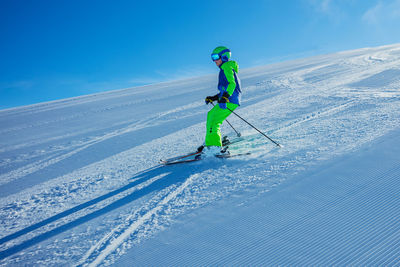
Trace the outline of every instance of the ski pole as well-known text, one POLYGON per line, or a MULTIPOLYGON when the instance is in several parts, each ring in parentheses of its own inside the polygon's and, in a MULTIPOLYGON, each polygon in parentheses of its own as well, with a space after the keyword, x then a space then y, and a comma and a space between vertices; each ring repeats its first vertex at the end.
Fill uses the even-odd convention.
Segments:
POLYGON ((231 123, 230 124, 228 120, 225 120, 236 133, 238 137, 241 137, 241 134, 233 127, 231 123))
POLYGON ((254 126, 243 118, 236 113, 232 110, 228 108, 226 108, 230 111, 245 122, 260 133, 265 137, 275 144, 276 145, 281 148, 282 146, 278 143, 259 130, 254 126))
MULTIPOLYGON (((235 132, 239 138, 240 136, 241 138, 241 135, 232 125, 226 118, 225 120, 235 132)), ((212 103, 211 101, 212 106, 216 106, 212 103)))

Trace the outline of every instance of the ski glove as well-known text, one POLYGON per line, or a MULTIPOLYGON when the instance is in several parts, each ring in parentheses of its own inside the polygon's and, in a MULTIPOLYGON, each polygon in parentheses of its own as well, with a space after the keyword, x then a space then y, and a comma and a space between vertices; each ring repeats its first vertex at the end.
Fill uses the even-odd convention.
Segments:
POLYGON ((230 101, 229 100, 230 95, 226 92, 224 92, 222 96, 220 96, 222 97, 218 99, 219 106, 221 109, 225 109, 227 108, 226 103, 230 101))
POLYGON ((207 96, 205 99, 205 103, 208 104, 214 102, 212 101, 217 101, 219 98, 219 94, 217 94, 213 96, 207 96))

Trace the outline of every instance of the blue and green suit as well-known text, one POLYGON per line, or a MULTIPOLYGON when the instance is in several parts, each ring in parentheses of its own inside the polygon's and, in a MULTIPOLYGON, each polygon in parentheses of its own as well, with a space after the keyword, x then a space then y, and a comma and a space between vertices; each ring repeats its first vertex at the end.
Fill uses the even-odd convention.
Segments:
POLYGON ((227 103, 220 103, 216 105, 208 112, 207 117, 207 129, 205 141, 205 146, 222 146, 221 138, 221 134, 220 127, 223 121, 240 105, 241 93, 240 85, 240 81, 237 75, 239 68, 237 62, 233 61, 226 61, 219 66, 220 70, 219 75, 219 80, 218 84, 219 96, 221 98, 225 91, 229 96, 227 103), (230 110, 226 109, 229 108, 230 110))

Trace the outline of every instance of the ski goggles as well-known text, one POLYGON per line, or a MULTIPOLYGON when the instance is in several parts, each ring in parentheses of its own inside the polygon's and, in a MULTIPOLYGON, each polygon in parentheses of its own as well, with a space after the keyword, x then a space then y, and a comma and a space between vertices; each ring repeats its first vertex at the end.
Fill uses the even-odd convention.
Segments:
POLYGON ((221 58, 222 57, 218 54, 211 54, 211 57, 212 61, 215 61, 221 58))
MULTIPOLYGON (((231 52, 230 51, 229 49, 224 49, 226 50, 223 50, 218 53, 212 53, 211 56, 212 60, 215 61, 221 59, 224 61, 223 54, 227 52, 231 52)), ((228 59, 227 57, 225 61, 229 60, 228 59)))

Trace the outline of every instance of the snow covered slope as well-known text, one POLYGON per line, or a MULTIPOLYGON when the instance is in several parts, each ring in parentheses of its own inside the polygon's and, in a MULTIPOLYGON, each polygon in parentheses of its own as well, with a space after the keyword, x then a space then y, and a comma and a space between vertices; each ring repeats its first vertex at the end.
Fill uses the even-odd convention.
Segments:
MULTIPOLYGON (((400 228, 399 223, 400 206, 394 194, 400 190, 399 150, 400 111, 400 45, 361 49, 243 70, 240 74, 243 91, 243 103, 237 112, 285 146, 280 150, 233 115, 228 119, 245 136, 247 141, 231 149, 252 151, 251 157, 207 160, 185 165, 159 166, 158 159, 189 152, 203 142, 206 112, 210 108, 203 103, 204 96, 215 93, 217 74, 196 78, 86 96, 0 111, 0 264, 5 265, 123 265, 262 264, 396 264, 399 257, 400 228)), ((223 132, 234 136, 229 126, 223 125, 223 132)))
POLYGON ((400 208, 400 199, 398 193, 400 186, 400 130, 389 134, 356 152, 325 163, 294 177, 294 181, 280 185, 267 193, 248 199, 248 194, 236 195, 232 198, 219 201, 217 205, 207 207, 193 214, 181 216, 180 221, 168 230, 132 249, 117 262, 117 266, 131 266, 137 264, 151 266, 185 266, 189 265, 234 266, 243 265, 260 266, 264 265, 273 266, 394 266, 400 264, 400 225, 399 220, 400 208))

